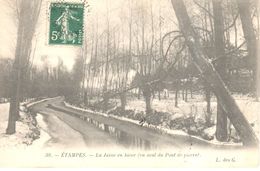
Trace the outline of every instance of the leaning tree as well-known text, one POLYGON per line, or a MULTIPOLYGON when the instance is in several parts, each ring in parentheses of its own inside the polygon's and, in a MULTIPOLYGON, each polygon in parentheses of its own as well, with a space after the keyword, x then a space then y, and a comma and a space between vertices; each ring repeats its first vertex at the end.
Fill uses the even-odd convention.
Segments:
POLYGON ((222 108, 240 136, 242 141, 245 146, 254 146, 258 145, 258 140, 252 128, 247 120, 232 97, 227 88, 221 77, 212 64, 207 58, 206 54, 202 49, 201 43, 200 43, 198 35, 194 29, 192 25, 191 21, 188 15, 186 7, 183 0, 171 0, 174 11, 179 23, 180 28, 186 41, 186 43, 192 56, 194 63, 209 86, 217 98, 222 108))

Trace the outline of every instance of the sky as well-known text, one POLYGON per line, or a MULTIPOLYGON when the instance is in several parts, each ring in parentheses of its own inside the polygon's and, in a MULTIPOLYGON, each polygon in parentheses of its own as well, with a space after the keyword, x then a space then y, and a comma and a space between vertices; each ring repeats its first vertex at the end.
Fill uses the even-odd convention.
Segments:
MULTIPOLYGON (((48 45, 48 27, 49 29, 48 16, 49 16, 48 11, 49 11, 48 6, 50 2, 59 2, 56 0, 51 1, 47 0, 43 0, 42 6, 38 21, 37 27, 32 46, 37 48, 36 49, 35 55, 33 63, 38 66, 43 66, 42 56, 48 56, 47 60, 49 64, 53 66, 57 65, 59 57, 65 65, 69 70, 73 67, 74 61, 77 56, 82 53, 82 46, 62 45, 48 45)), ((16 7, 15 6, 14 0, 0 0, 0 35, 1 39, 0 44, 0 58, 13 58, 16 45, 17 23, 15 12, 16 7), (9 5, 12 4, 12 7, 9 5)), ((96 14, 100 15, 102 19, 106 15, 106 11, 107 5, 106 0, 88 0, 91 10, 91 12, 85 14, 85 29, 88 34, 91 27, 91 20, 96 20, 96 14)), ((120 4, 124 1, 118 0, 114 1, 108 0, 108 4, 110 9, 114 10, 118 9, 120 4)), ((74 2, 79 3, 85 0, 71 0, 68 2, 74 2)), ((103 21, 98 21, 101 22, 101 26, 103 21)))
MULTIPOLYGON (((35 57, 33 63, 38 66, 42 66, 43 64, 42 56, 48 56, 47 60, 49 64, 53 66, 57 65, 59 57, 65 65, 69 70, 73 67, 74 61, 78 54, 82 53, 82 47, 78 46, 64 45, 48 45, 48 24, 49 26, 48 19, 48 3, 51 1, 43 0, 42 6, 40 14, 37 25, 36 31, 33 42, 33 47, 36 47, 35 57)), ((11 7, 7 1, 10 1, 11 4, 15 0, 0 0, 0 35, 1 39, 0 44, 0 58, 13 58, 15 50, 16 44, 17 25, 16 22, 15 7, 11 7)), ((88 1, 94 11, 98 11, 98 9, 104 9, 104 4, 103 0, 88 1)), ((80 0, 70 0, 70 2, 83 2, 80 0)), ((87 22, 87 18, 85 15, 85 22, 87 22)), ((56 2, 55 0, 51 2, 56 2)))
MULTIPOLYGON (((41 10, 36 29, 36 32, 33 41, 32 46, 36 48, 35 56, 33 63, 38 66, 42 66, 43 64, 42 56, 48 56, 47 60, 49 64, 55 66, 58 62, 58 58, 62 59, 64 64, 65 64, 69 70, 73 67, 74 61, 77 56, 82 53, 82 47, 78 46, 64 45, 60 46, 56 45, 48 45, 48 32, 49 26, 48 19, 49 11, 48 6, 50 2, 60 2, 57 0, 43 0, 41 10)), ((86 37, 89 38, 91 34, 91 32, 95 31, 93 27, 93 23, 98 19, 100 32, 105 29, 106 22, 107 8, 110 10, 109 14, 111 25, 119 21, 124 16, 120 16, 125 12, 121 7, 126 7, 128 0, 88 0, 90 7, 90 12, 85 14, 85 25, 86 37)), ((13 58, 15 50, 16 44, 17 24, 16 13, 15 0, 0 0, 0 35, 1 39, 0 44, 0 58, 13 58)), ((69 2, 81 2, 85 0, 69 0, 69 2)), ((160 0, 153 0, 153 1, 157 7, 160 0)), ((149 0, 143 0, 144 3, 149 2, 149 0)), ((168 2, 167 0, 163 0, 164 2, 168 2)))
MULTIPOLYGON (((43 65, 43 56, 48 56, 45 58, 50 65, 55 66, 58 62, 60 58, 69 70, 73 68, 74 61, 76 57, 82 54, 82 47, 80 46, 64 45, 60 46, 56 45, 48 45, 48 38, 49 24, 48 22, 49 10, 48 6, 50 2, 60 2, 57 0, 43 0, 42 6, 35 33, 32 46, 36 48, 35 55, 33 63, 40 67, 43 65)), ((88 40, 95 31, 95 22, 99 21, 99 31, 100 33, 106 29, 106 21, 107 9, 109 9, 109 15, 111 27, 117 26, 118 24, 121 30, 121 27, 127 31, 127 26, 120 25, 120 20, 126 19, 127 13, 127 6, 130 0, 88 0, 90 7, 90 12, 85 12, 84 24, 85 28, 85 40, 88 40)), ((16 44, 17 21, 15 13, 15 0, 0 0, 0 39, 1 37, 0 46, 0 58, 13 58, 15 50, 16 44)), ((177 29, 175 15, 170 3, 170 0, 141 0, 137 3, 143 4, 147 4, 147 9, 149 14, 149 3, 152 2, 155 14, 158 13, 158 6, 162 6, 161 15, 164 18, 163 33, 164 34, 170 31, 177 29)), ((85 0, 69 0, 69 2, 81 2, 85 0)), ((123 32, 123 36, 127 37, 129 35, 123 32)), ((150 26, 146 25, 148 31, 149 33, 150 26)), ((88 52, 87 57, 88 61, 90 55, 88 52)), ((158 30, 158 23, 156 28, 154 28, 158 30)), ((196 12, 193 8, 191 11, 196 12)), ((150 20, 149 15, 147 20, 150 20)), ((241 31, 239 35, 242 35, 241 31)), ((189 6, 186 7, 189 9, 189 6)))

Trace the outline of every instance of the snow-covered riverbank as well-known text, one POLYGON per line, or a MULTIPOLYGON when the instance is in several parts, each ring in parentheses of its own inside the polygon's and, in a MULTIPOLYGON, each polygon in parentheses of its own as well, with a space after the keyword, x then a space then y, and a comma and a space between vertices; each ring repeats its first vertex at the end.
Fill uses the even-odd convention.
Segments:
MULTIPOLYGON (((89 110, 86 106, 85 109, 76 107, 67 103, 66 104, 67 106, 93 113, 116 118, 122 120, 128 121, 136 124, 140 124, 140 121, 145 117, 145 122, 144 126, 148 126, 153 129, 156 129, 162 132, 165 132, 173 134, 183 134, 192 135, 206 140, 210 140, 212 143, 223 144, 215 139, 216 123, 217 104, 216 99, 212 96, 211 105, 211 125, 206 125, 205 120, 207 105, 204 99, 203 95, 198 94, 194 94, 192 99, 190 97, 186 103, 184 100, 178 99, 178 107, 175 108, 174 93, 170 93, 170 95, 168 99, 162 98, 160 101, 156 98, 152 100, 152 107, 154 112, 148 116, 145 115, 145 102, 142 98, 140 99, 133 97, 129 97, 127 101, 126 110, 122 111, 120 107, 120 99, 111 99, 111 103, 114 107, 106 113, 99 112, 99 110, 93 111, 89 110)), ((241 110, 242 111, 254 130, 257 136, 259 137, 259 130, 260 102, 258 102, 253 98, 247 95, 243 95, 235 94, 233 96, 241 110)), ((230 137, 229 140, 230 143, 236 142, 236 144, 240 144, 239 141, 239 137, 236 132, 233 126, 229 124, 230 137)))
POLYGON ((16 123, 16 133, 9 135, 5 134, 8 123, 9 111, 9 103, 4 103, 0 104, 0 150, 5 150, 16 149, 18 150, 30 148, 34 148, 38 147, 43 146, 44 142, 48 139, 48 134, 42 131, 38 124, 42 124, 44 122, 42 117, 43 116, 39 115, 34 119, 30 114, 28 114, 25 108, 25 105, 30 106, 34 104, 42 102, 44 100, 37 101, 31 100, 33 101, 28 101, 21 103, 20 112, 20 117, 21 117, 16 123))

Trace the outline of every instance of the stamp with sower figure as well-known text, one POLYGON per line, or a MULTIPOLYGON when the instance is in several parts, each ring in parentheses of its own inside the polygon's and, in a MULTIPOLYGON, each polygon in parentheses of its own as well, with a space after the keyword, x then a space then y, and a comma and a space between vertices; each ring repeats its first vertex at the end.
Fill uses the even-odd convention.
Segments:
POLYGON ((84 4, 68 3, 63 3, 51 3, 50 6, 50 13, 49 40, 49 44, 54 45, 82 45, 83 39, 83 32, 84 10, 84 4))

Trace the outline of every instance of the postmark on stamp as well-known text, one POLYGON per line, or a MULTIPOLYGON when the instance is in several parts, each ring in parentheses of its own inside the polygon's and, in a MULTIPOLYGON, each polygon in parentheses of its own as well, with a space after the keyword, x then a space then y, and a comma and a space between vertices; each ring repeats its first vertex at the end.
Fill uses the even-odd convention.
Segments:
POLYGON ((49 44, 54 45, 82 45, 83 39, 83 32, 84 10, 84 4, 71 3, 67 3, 63 2, 64 3, 51 3, 50 6, 50 19, 49 24, 50 22, 49 31, 49 44))

